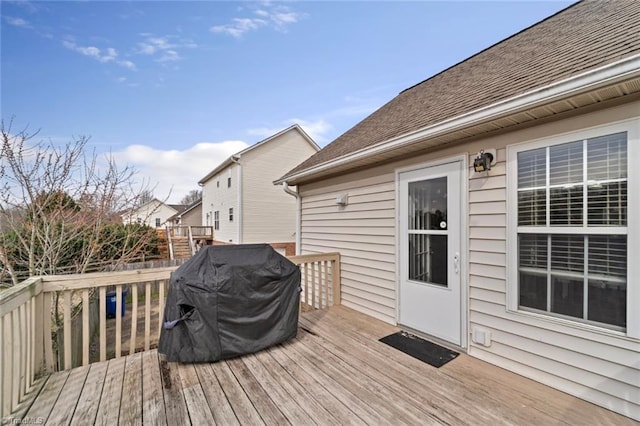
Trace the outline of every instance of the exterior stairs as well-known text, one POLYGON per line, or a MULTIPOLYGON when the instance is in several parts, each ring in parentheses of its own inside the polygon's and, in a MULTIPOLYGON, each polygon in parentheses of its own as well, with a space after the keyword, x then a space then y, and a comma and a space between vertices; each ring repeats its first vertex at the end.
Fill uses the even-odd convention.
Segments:
POLYGON ((188 258, 192 256, 190 242, 188 237, 172 237, 171 242, 173 254, 173 259, 181 259, 188 258))

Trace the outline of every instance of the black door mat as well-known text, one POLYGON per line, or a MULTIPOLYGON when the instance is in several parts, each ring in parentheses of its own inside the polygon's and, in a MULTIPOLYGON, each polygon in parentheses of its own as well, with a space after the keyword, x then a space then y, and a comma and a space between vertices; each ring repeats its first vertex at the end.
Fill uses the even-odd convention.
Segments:
POLYGON ((380 341, 413 357, 438 368, 457 357, 460 354, 456 352, 420 338, 414 335, 401 331, 379 339, 380 341))

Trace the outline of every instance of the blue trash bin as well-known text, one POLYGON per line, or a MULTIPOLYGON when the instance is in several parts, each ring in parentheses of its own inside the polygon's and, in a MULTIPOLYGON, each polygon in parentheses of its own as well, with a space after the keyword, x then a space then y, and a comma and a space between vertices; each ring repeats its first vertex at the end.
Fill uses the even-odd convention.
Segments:
MULTIPOLYGON (((114 318, 116 315, 116 291, 111 291, 106 293, 106 314, 107 318, 114 318)), ((124 317, 125 315, 126 297, 127 293, 126 291, 122 291, 122 295, 121 316, 124 317)))

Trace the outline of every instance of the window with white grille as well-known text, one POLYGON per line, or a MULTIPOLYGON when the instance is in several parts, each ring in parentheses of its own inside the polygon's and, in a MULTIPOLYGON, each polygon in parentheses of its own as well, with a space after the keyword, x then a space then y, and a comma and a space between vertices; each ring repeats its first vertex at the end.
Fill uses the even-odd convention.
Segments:
POLYGON ((629 221, 633 220, 628 201, 631 190, 639 191, 638 183, 629 180, 630 152, 629 131, 603 131, 599 133, 585 132, 586 137, 563 137, 544 143, 539 142, 510 148, 510 160, 511 200, 517 209, 511 222, 516 230, 511 245, 515 250, 512 278, 517 282, 514 307, 521 311, 529 311, 617 330, 626 330, 628 325, 630 286, 634 285, 632 294, 637 294, 638 283, 629 283, 631 263, 629 221))

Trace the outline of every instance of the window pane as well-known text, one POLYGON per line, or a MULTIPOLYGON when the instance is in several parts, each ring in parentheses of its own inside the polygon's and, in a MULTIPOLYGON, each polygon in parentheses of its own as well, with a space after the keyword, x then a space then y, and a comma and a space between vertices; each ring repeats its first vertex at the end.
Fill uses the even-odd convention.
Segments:
POLYGON ((546 147, 534 150, 518 152, 518 189, 546 186, 546 147))
POLYGON ((550 225, 563 226, 571 225, 582 226, 583 220, 583 191, 582 182, 578 185, 574 186, 558 187, 550 189, 550 225))
POLYGON ((584 279, 575 279, 559 276, 552 275, 551 286, 552 290, 551 299, 551 312, 575 317, 579 318, 583 318, 584 279))
POLYGON ((416 182, 412 182, 408 184, 409 196, 409 229, 416 230, 447 230, 447 177, 442 177, 416 182))
POLYGON ((626 226, 627 222, 627 181, 603 183, 590 181, 588 185, 588 224, 591 226, 626 226))
POLYGON ((526 190, 518 192, 518 225, 523 226, 546 226, 546 189, 539 189, 537 190, 526 190))
POLYGON ((528 234, 523 234, 518 237, 519 247, 519 300, 520 306, 528 307, 541 310, 547 310, 547 262, 548 244, 546 235, 528 234))
POLYGON ((582 274, 584 270, 584 237, 579 235, 553 235, 551 238, 551 271, 574 272, 582 274))
POLYGON ((587 142, 587 149, 588 169, 587 173, 588 179, 598 181, 627 178, 627 136, 626 132, 614 134, 590 139, 587 142))
POLYGON ((521 272, 519 275, 519 303, 521 307, 527 307, 547 311, 547 276, 543 273, 542 275, 528 272, 521 272))
POLYGON ((588 269, 590 277, 597 275, 603 275, 620 279, 626 282, 627 274, 627 237, 623 235, 590 235, 589 240, 588 269))
POLYGON ((549 173, 550 185, 563 185, 583 182, 583 141, 578 141, 549 147, 549 173))
POLYGON ((409 279, 422 282, 447 286, 447 235, 435 235, 409 234, 409 279))
POLYGON ((624 327, 626 327, 626 283, 616 283, 590 279, 588 290, 589 294, 588 307, 588 319, 594 321, 624 327))
POLYGON ((627 226, 627 134, 624 132, 591 139, 587 140, 588 178, 588 225, 593 226, 627 226))
POLYGON ((519 264, 520 268, 539 268, 546 271, 547 267, 547 235, 529 234, 519 235, 519 264))

